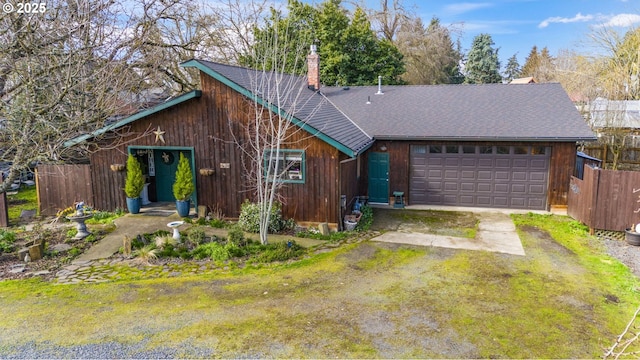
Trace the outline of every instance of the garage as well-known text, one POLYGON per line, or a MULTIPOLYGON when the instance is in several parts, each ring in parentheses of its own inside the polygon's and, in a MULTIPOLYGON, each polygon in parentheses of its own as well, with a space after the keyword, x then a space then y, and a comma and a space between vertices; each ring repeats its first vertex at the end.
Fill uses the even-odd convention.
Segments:
POLYGON ((410 166, 409 199, 410 204, 441 205, 542 210, 547 209, 547 193, 551 147, 534 145, 503 145, 429 144, 429 145, 410 145, 410 166))

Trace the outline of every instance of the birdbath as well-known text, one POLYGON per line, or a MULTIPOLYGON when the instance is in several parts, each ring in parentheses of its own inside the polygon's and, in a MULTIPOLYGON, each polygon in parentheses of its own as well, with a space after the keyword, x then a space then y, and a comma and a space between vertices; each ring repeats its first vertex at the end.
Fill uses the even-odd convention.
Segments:
POLYGON ((77 233, 74 238, 75 239, 83 239, 91 234, 88 231, 85 222, 85 221, 93 216, 92 214, 84 214, 82 215, 67 216, 66 218, 71 221, 75 223, 76 223, 77 233))
POLYGON ((175 221, 168 223, 167 226, 173 229, 173 236, 171 237, 177 241, 181 240, 180 239, 180 234, 178 228, 185 223, 183 222, 185 221, 175 221))

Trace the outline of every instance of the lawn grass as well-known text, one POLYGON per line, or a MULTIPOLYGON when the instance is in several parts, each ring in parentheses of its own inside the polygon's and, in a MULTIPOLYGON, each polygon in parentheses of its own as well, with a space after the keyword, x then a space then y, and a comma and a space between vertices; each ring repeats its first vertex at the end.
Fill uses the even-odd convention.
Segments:
POLYGON ((22 210, 38 210, 37 197, 37 190, 35 186, 30 186, 28 187, 21 187, 17 193, 11 195, 7 195, 7 199, 9 204, 8 211, 9 220, 10 224, 14 224, 18 223, 20 219, 20 215, 22 210))
POLYGON ((599 358, 630 319, 640 299, 637 292, 638 280, 623 265, 605 255, 599 243, 568 217, 531 215, 513 216, 527 256, 367 242, 343 246, 333 251, 312 255, 297 262, 211 271, 204 274, 151 279, 134 272, 117 281, 102 284, 56 285, 31 280, 0 282, 0 342, 0 355, 8 353, 12 345, 36 342, 39 346, 102 343, 106 342, 137 343, 144 340, 149 348, 168 346, 182 349, 178 356, 191 357, 190 348, 211 349, 211 357, 275 357, 298 358, 336 357, 385 358, 411 357, 458 358, 599 358))

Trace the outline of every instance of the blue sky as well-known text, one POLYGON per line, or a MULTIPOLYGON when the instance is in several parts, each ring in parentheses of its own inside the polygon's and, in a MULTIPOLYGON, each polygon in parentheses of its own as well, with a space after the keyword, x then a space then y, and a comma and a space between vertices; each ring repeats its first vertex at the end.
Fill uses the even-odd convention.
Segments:
MULTIPOLYGON (((491 35, 496 48, 500 48, 499 54, 503 67, 509 57, 518 52, 518 62, 522 65, 534 44, 540 49, 547 46, 553 56, 557 56, 558 50, 567 49, 582 53, 594 52, 585 41, 594 28, 601 26, 607 26, 624 34, 628 29, 640 27, 640 0, 481 0, 477 1, 433 0, 404 0, 405 7, 415 6, 416 13, 427 22, 434 16, 438 17, 444 25, 451 25, 460 30, 463 50, 468 51, 474 37, 481 33, 487 33, 491 35)), ((380 1, 368 0, 374 8, 380 1)))

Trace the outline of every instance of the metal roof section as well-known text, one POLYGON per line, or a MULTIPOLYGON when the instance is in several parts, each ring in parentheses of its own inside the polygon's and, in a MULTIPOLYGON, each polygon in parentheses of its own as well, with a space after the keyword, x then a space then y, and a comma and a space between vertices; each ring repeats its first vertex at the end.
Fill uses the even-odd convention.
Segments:
POLYGON ((621 128, 636 129, 640 128, 640 101, 636 100, 610 100, 602 98, 596 98, 590 105, 590 120, 594 128, 621 128))

